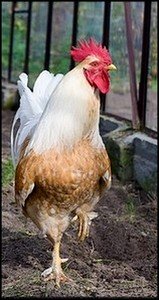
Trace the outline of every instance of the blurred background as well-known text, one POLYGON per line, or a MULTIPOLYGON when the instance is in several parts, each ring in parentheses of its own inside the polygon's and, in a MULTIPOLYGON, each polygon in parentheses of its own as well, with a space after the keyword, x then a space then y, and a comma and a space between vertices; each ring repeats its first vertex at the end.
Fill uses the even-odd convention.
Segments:
POLYGON ((144 86, 144 90, 139 91, 140 82, 143 81, 144 73, 143 69, 144 61, 143 53, 144 47, 144 41, 145 11, 145 2, 130 2, 130 9, 127 24, 126 21, 124 2, 110 2, 106 1, 86 2, 56 2, 14 1, 2 2, 2 79, 14 84, 18 79, 19 74, 25 70, 29 75, 29 86, 32 88, 36 78, 43 69, 48 69, 53 73, 67 73, 73 66, 73 62, 71 62, 69 52, 72 44, 76 44, 79 39, 93 37, 99 42, 103 42, 108 47, 112 56, 113 62, 117 67, 117 71, 111 73, 111 91, 106 97, 102 98, 102 113, 112 115, 132 121, 133 117, 132 112, 133 107, 132 100, 132 94, 130 88, 130 76, 131 62, 129 56, 129 50, 131 55, 132 49, 128 49, 127 36, 127 30, 131 26, 130 30, 133 46, 133 50, 135 69, 135 77, 137 93, 136 100, 143 103, 145 111, 144 116, 143 127, 155 132, 157 131, 157 2, 151 2, 149 19, 146 20, 151 24, 145 31, 148 30, 149 39, 145 45, 148 49, 148 59, 146 73, 146 82, 144 86), (142 97, 142 93, 145 93, 145 99, 138 99, 142 97))

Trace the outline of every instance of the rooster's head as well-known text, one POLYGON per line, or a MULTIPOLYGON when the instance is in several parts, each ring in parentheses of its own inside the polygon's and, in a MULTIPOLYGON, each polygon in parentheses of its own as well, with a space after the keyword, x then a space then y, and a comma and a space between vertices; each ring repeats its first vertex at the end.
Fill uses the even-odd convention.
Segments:
POLYGON ((78 47, 72 47, 71 54, 71 55, 74 60, 74 61, 82 63, 82 67, 87 80, 90 84, 92 86, 99 89, 102 93, 106 93, 109 91, 110 87, 110 81, 109 70, 114 70, 117 68, 112 64, 112 60, 108 50, 100 44, 98 44, 95 40, 91 38, 88 42, 84 40, 80 42, 79 43, 78 47))

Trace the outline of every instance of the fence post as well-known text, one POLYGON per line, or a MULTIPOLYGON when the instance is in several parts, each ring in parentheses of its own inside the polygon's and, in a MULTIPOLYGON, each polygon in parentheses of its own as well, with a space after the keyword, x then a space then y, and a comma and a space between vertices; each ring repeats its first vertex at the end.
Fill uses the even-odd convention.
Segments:
POLYGON ((24 66, 24 72, 28 74, 29 72, 29 62, 30 46, 30 40, 31 24, 31 20, 32 6, 32 2, 29 2, 28 7, 28 13, 27 28, 26 43, 25 59, 24 66))
POLYGON ((106 48, 109 48, 109 39, 110 23, 110 19, 111 7, 111 3, 110 1, 106 1, 105 3, 104 1, 104 12, 103 27, 103 34, 102 43, 105 47, 106 45, 106 48))
POLYGON ((11 81, 11 77, 12 63, 13 50, 13 46, 14 30, 15 14, 14 7, 15 9, 16 3, 18 1, 16 1, 12 3, 11 14, 11 24, 10 31, 11 29, 10 36, 10 40, 9 55, 8 71, 8 79, 9 83, 11 81))
POLYGON ((142 127, 145 127, 146 116, 146 112, 147 92, 147 88, 148 68, 149 53, 150 41, 150 31, 151 11, 151 1, 149 2, 145 2, 144 5, 145 5, 144 10, 144 18, 143 31, 142 50, 141 70, 140 76, 139 91, 139 96, 138 107, 139 115, 142 127))
MULTIPOLYGON (((74 4, 73 13, 73 17, 72 32, 72 42, 71 46, 76 46, 77 41, 78 25, 78 15, 79 1, 75 1, 73 2, 74 4)), ((74 68, 75 67, 75 63, 73 59, 72 58, 71 56, 70 63, 70 70, 74 68)))
POLYGON ((126 27, 127 46, 128 52, 129 65, 130 83, 130 87, 132 106, 132 124, 134 129, 139 129, 140 127, 140 122, 138 113, 137 98, 137 88, 136 81, 135 62, 134 52, 133 41, 132 20, 131 17, 131 3, 129 2, 124 2, 125 15, 126 27))
MULTIPOLYGON (((110 24, 110 18, 111 6, 111 2, 109 1, 105 1, 104 4, 104 10, 103 27, 103 35, 102 42, 103 46, 106 46, 107 50, 109 47, 109 40, 110 24)), ((101 112, 105 113, 106 101, 106 95, 101 93, 100 92, 101 108, 101 112)))
POLYGON ((49 70, 50 58, 51 42, 52 25, 52 21, 53 5, 53 1, 49 1, 48 4, 48 10, 47 27, 46 39, 45 50, 45 54, 44 69, 49 70))

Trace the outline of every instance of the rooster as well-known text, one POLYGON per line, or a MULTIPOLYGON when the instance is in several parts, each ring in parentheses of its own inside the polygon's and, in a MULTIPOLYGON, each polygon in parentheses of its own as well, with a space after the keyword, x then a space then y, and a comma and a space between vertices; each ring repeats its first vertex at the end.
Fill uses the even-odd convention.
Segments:
POLYGON ((15 199, 25 216, 30 218, 40 230, 53 244, 53 259, 51 267, 44 271, 41 275, 44 280, 54 279, 57 286, 60 286, 60 282, 69 279, 64 273, 61 264, 68 259, 60 257, 60 245, 63 234, 71 223, 76 221, 79 225, 78 234, 78 239, 82 241, 89 235, 90 222, 98 215, 93 210, 105 190, 111 186, 111 167, 108 155, 99 133, 100 100, 99 92, 106 93, 110 90, 110 81, 109 70, 116 69, 112 62, 111 56, 106 48, 91 38, 87 41, 83 40, 79 42, 78 46, 71 49, 71 55, 74 61, 78 62, 77 66, 65 75, 60 74, 54 75, 45 70, 40 74, 35 83, 32 91, 27 87, 28 77, 24 72, 20 75, 17 83, 20 96, 20 106, 15 115, 12 126, 11 135, 11 149, 12 157, 15 168, 15 199), (14 132, 18 119, 20 123, 18 130, 14 132))

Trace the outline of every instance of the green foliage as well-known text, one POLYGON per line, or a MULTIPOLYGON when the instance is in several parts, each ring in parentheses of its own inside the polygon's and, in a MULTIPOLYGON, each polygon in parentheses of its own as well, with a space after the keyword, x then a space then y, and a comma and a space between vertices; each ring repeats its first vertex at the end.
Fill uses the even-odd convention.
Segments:
MULTIPOLYGON (((156 22, 157 14, 157 2, 152 2, 152 9, 151 20, 150 37, 150 46, 151 44, 150 51, 150 73, 153 79, 155 80, 157 77, 157 45, 158 41, 157 36, 157 26, 156 22)), ((154 85, 151 86, 154 87, 154 85)))
POLYGON ((21 17, 20 19, 20 17, 15 20, 14 43, 13 44, 13 70, 14 70, 13 74, 13 78, 17 78, 19 75, 19 70, 23 71, 24 67, 25 51, 26 45, 25 47, 26 33, 26 21, 25 19, 21 17))
MULTIPOLYGON (((22 16, 20 16, 15 19, 14 37, 13 46, 13 67, 12 65, 13 71, 13 79, 17 78, 19 74, 19 70, 23 70, 24 66, 25 45, 26 29, 26 18, 22 16)), ((3 6, 3 10, 2 29, 2 69, 4 73, 7 72, 8 68, 9 53, 10 33, 10 16, 9 12, 11 7, 10 8, 7 6, 3 6)))
POLYGON ((131 222, 133 222, 135 218, 136 214, 136 208, 134 200, 130 195, 127 199, 126 203, 125 204, 125 212, 126 214, 129 218, 131 222))
POLYGON ((151 85, 151 89, 155 92, 157 91, 157 79, 153 78, 152 81, 151 85))
POLYGON ((6 162, 2 163, 2 186, 4 187, 8 185, 13 179, 14 175, 14 169, 11 158, 9 158, 6 162))
POLYGON ((3 9, 2 20, 2 66, 3 72, 7 71, 8 67, 8 63, 9 47, 9 43, 10 27, 10 15, 8 13, 8 7, 7 9, 3 9))
POLYGON ((55 45, 52 56, 52 58, 50 66, 50 70, 54 73, 60 73, 58 72, 65 74, 69 69, 69 65, 70 61, 69 50, 68 50, 70 46, 69 41, 70 40, 66 38, 66 40, 60 42, 62 43, 55 45), (68 54, 66 54, 67 52, 68 54))

